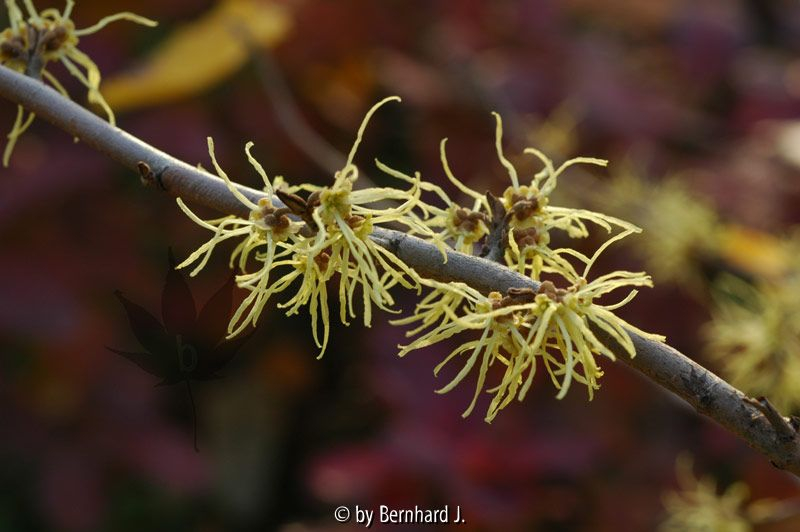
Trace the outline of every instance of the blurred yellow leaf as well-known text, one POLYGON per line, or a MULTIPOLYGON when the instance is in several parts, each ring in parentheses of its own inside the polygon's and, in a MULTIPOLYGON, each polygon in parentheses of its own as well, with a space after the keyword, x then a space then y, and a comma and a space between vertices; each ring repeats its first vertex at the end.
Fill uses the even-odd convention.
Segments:
POLYGON ((252 0, 223 0, 199 19, 176 30, 163 42, 143 64, 106 81, 100 89, 112 108, 120 111, 172 101, 207 89, 229 76, 247 62, 250 48, 273 46, 286 35, 291 22, 287 8, 266 1, 252 0))
POLYGON ((796 168, 800 168, 800 121, 785 121, 777 123, 775 130, 777 131, 775 146, 777 154, 787 163, 796 168))
POLYGON ((749 228, 733 225, 728 225, 721 228, 719 246, 720 253, 726 262, 742 270, 761 277, 776 278, 784 274, 789 266, 789 258, 782 240, 778 237, 749 228))

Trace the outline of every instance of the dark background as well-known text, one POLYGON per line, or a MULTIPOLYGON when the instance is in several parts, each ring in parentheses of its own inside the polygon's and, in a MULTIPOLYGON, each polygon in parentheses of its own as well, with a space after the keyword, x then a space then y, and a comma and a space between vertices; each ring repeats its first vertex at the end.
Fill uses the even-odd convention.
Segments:
MULTIPOLYGON (((258 330, 219 380, 193 386, 198 405, 200 453, 193 451, 191 417, 185 386, 153 387, 157 380, 106 348, 139 350, 115 290, 159 315, 169 247, 182 259, 208 236, 180 212, 171 197, 140 186, 139 177, 40 120, 20 140, 10 166, 0 177, 0 530, 346 530, 331 516, 337 505, 424 507, 460 505, 468 523, 458 530, 652 530, 663 518, 662 493, 674 487, 674 460, 681 450, 694 453, 698 473, 713 473, 723 485, 744 479, 755 497, 789 498, 797 491, 791 479, 733 437, 636 373, 603 360, 602 388, 590 404, 578 387, 561 402, 544 378, 523 404, 513 403, 489 426, 479 414, 461 419, 473 391, 466 383, 444 397, 433 393, 444 382, 431 374, 448 346, 415 352, 400 361, 395 348, 404 335, 379 313, 371 329, 334 327, 325 357, 318 362, 306 315, 287 318, 271 305, 258 330)), ((455 174, 476 189, 502 191, 507 179, 494 154, 492 109, 506 117, 507 154, 537 145, 558 162, 577 154, 610 159, 609 170, 589 168, 568 172, 561 181, 568 195, 581 196, 574 183, 602 182, 626 165, 645 180, 681 179, 693 194, 715 206, 723 219, 777 235, 800 221, 798 169, 777 147, 781 128, 800 117, 800 8, 792 1, 686 1, 580 0, 371 2, 310 0, 286 3, 293 24, 287 36, 267 53, 288 85, 305 120, 338 150, 347 153, 364 112, 381 97, 398 93, 405 101, 384 108, 371 123, 356 162, 379 183, 387 183, 372 166, 373 157, 441 183, 437 143, 446 136, 455 174)), ((210 167, 204 137, 214 136, 221 164, 238 182, 259 185, 243 154, 248 139, 268 173, 295 182, 330 183, 331 176, 288 139, 255 62, 248 62, 207 91, 118 114, 119 126, 185 161, 210 167)), ((108 79, 141 61, 177 28, 205 14, 212 1, 81 2, 75 8, 76 25, 83 28, 112 11, 129 9, 161 21, 156 30, 120 23, 80 42, 108 79)), ((710 318, 706 293, 656 279, 657 288, 645 292, 621 314, 644 329, 667 334, 670 344, 705 364, 700 328, 710 318)), ((218 253, 190 286, 199 307, 228 276, 226 253, 218 253)), ((620 251, 603 266, 639 269, 635 254, 620 251)), ((0 124, 12 124, 14 105, 0 103, 0 124)), ((414 297, 400 293, 403 308, 410 309, 414 297)), ((85 101, 77 85, 69 84, 76 101, 85 101)), ((202 69, 204 56, 184 58, 202 69)))

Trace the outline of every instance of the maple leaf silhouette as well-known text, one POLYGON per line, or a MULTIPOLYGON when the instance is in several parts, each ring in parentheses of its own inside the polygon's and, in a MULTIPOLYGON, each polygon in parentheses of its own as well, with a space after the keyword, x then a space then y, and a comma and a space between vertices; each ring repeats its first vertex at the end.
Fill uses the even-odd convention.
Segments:
POLYGON ((170 249, 169 254, 169 267, 162 293, 162 323, 146 309, 124 297, 120 291, 114 292, 125 309, 133 334, 145 351, 137 352, 120 350, 108 347, 109 350, 131 361, 148 373, 162 379, 156 386, 171 385, 185 382, 192 412, 194 443, 194 449, 198 451, 196 406, 191 386, 192 379, 201 381, 221 378, 220 372, 234 357, 243 344, 249 339, 249 335, 230 340, 225 339, 231 311, 235 275, 231 274, 225 284, 209 299, 201 310, 197 313, 194 299, 184 276, 175 269, 175 259, 170 249))

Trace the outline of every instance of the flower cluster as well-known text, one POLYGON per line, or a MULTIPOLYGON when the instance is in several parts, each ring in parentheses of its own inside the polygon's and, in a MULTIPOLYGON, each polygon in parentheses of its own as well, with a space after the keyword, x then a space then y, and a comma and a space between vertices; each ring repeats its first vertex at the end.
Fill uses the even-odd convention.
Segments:
MULTIPOLYGON (((581 157, 568 160, 557 168, 544 154, 534 148, 526 148, 523 153, 536 157, 543 165, 542 170, 535 174, 529 184, 521 184, 516 168, 505 156, 502 145, 503 128, 501 116, 493 112, 495 120, 495 147, 498 159, 507 172, 510 182, 500 198, 504 229, 507 233, 507 243, 502 253, 507 265, 535 280, 539 279, 542 273, 554 273, 569 272, 573 277, 577 276, 571 264, 563 257, 572 253, 571 249, 550 249, 551 231, 562 230, 569 238, 584 238, 590 235, 587 222, 595 224, 610 232, 615 228, 636 231, 636 226, 622 220, 592 211, 550 205, 550 197, 562 173, 572 165, 584 163, 605 166, 607 161, 595 158, 581 157)), ((433 239, 439 246, 448 241, 455 250, 470 254, 474 252, 474 245, 488 234, 490 221, 498 215, 488 197, 471 189, 455 177, 448 161, 445 148, 447 139, 443 139, 440 145, 440 156, 444 172, 449 181, 472 201, 471 207, 463 207, 452 201, 439 186, 423 182, 422 189, 432 192, 446 204, 444 208, 426 204, 420 205, 426 216, 422 223, 435 235, 433 239)))
POLYGON ((216 244, 231 238, 241 238, 230 259, 242 272, 237 278, 237 284, 249 292, 231 320, 228 333, 233 337, 250 325, 255 325, 266 304, 271 297, 290 288, 296 279, 301 280, 301 286, 294 296, 279 305, 291 315, 308 305, 314 339, 323 354, 328 340, 330 324, 327 284, 336 272, 339 276, 338 296, 341 322, 348 325, 348 317, 355 318, 356 289, 360 287, 364 326, 371 326, 372 306, 389 311, 395 302, 388 289, 398 284, 407 288, 418 287, 419 279, 414 271, 389 251, 373 242, 369 237, 375 225, 398 222, 412 229, 422 229, 407 213, 417 205, 421 191, 421 177, 402 174, 376 161, 377 167, 412 185, 406 190, 391 188, 352 189, 359 175, 353 160, 369 119, 381 105, 400 98, 383 99, 369 111, 363 121, 344 167, 335 173, 333 185, 326 187, 309 185, 287 186, 282 179, 270 182, 263 168, 251 154, 252 142, 245 147, 249 161, 263 179, 267 196, 255 202, 240 192, 217 162, 213 142, 209 138, 209 152, 218 175, 225 180, 230 190, 251 212, 248 220, 233 216, 207 221, 201 220, 179 199, 178 204, 195 222, 214 233, 213 237, 187 258, 179 267, 185 267, 196 263, 192 276, 202 269, 216 244), (398 205, 382 210, 373 205, 386 200, 398 201, 398 205), (271 198, 275 194, 286 206, 276 207, 271 198), (299 193, 309 193, 305 199, 299 193))
MULTIPOLYGON (((77 47, 81 37, 95 33, 114 21, 125 20, 152 27, 156 22, 129 12, 117 13, 103 18, 89 28, 77 29, 70 18, 74 5, 74 0, 67 0, 63 12, 51 7, 38 12, 31 0, 23 0, 26 16, 14 0, 5 0, 10 26, 0 33, 0 64, 27 75, 44 80, 65 96, 69 97, 64 87, 52 73, 47 70, 47 63, 61 62, 70 74, 79 80, 88 90, 88 101, 101 107, 113 125, 114 114, 99 91, 101 76, 98 68, 92 59, 77 47)), ((3 166, 7 165, 17 139, 30 125, 36 116, 30 112, 26 118, 24 108, 18 105, 18 112, 3 155, 3 166)))
POLYGON ((637 292, 634 288, 619 302, 607 305, 599 304, 596 299, 620 288, 652 286, 652 281, 646 274, 620 271, 598 277, 590 282, 586 280, 591 267, 607 246, 633 232, 628 230, 607 241, 592 257, 586 259, 582 276, 563 275, 562 280, 571 283, 565 288, 559 288, 550 280, 542 281, 537 288, 510 288, 505 295, 495 291, 485 296, 463 285, 450 285, 427 281, 423 283, 434 289, 419 305, 413 316, 392 322, 396 324, 422 323, 408 335, 429 330, 401 349, 400 356, 462 333, 475 330, 475 339, 463 343, 449 354, 435 369, 436 374, 452 360, 463 360, 462 368, 454 378, 437 392, 446 393, 452 389, 477 367, 477 383, 472 402, 463 414, 464 418, 471 413, 486 382, 491 367, 497 364, 503 367, 500 383, 486 390, 494 395, 485 417, 488 423, 514 399, 523 400, 530 389, 540 361, 558 391, 557 398, 565 397, 572 383, 577 382, 586 386, 590 399, 599 387, 598 380, 603 374, 596 360, 598 354, 615 361, 614 346, 618 346, 630 356, 635 356, 635 350, 627 329, 658 340, 664 338, 643 332, 614 315, 613 311, 632 300, 637 292))
POLYGON ((287 185, 281 178, 270 181, 261 165, 251 156, 251 143, 246 148, 248 159, 264 181, 266 198, 248 198, 236 187, 217 162, 211 140, 208 147, 216 172, 250 213, 247 219, 232 216, 210 221, 201 220, 179 199, 179 206, 196 222, 214 235, 178 267, 194 266, 192 276, 202 269, 216 245, 228 239, 238 240, 229 262, 241 270, 236 283, 249 292, 228 325, 231 337, 256 324, 269 299, 299 284, 298 291, 277 306, 292 314, 307 306, 311 317, 313 338, 323 354, 328 341, 330 325, 328 283, 337 277, 340 320, 345 324, 356 316, 355 303, 360 298, 365 326, 371 324, 373 307, 391 311, 394 303, 390 290, 394 285, 430 290, 410 316, 393 321, 397 325, 415 325, 409 335, 418 337, 400 350, 400 356, 462 334, 467 336, 436 369, 436 373, 451 361, 462 360, 461 370, 439 393, 450 391, 475 370, 478 378, 474 399, 463 415, 471 413, 493 366, 505 367, 499 383, 487 391, 494 394, 485 419, 490 421, 514 399, 524 399, 541 364, 563 398, 575 381, 586 386, 591 399, 602 373, 596 357, 615 358, 615 352, 636 355, 628 330, 645 334, 614 315, 613 311, 633 299, 637 287, 653 285, 648 274, 618 271, 587 280, 590 269, 608 245, 641 230, 631 224, 596 212, 552 206, 549 198, 561 174, 573 163, 605 164, 605 160, 576 158, 557 167, 539 151, 528 147, 524 153, 537 157, 544 165, 528 184, 521 183, 516 170, 505 156, 502 147, 502 121, 496 113, 496 152, 511 181, 500 197, 478 194, 454 176, 446 155, 446 138, 439 147, 445 177, 468 198, 469 206, 458 205, 440 186, 423 180, 419 173, 408 175, 376 161, 377 168, 406 185, 406 189, 390 188, 355 189, 359 170, 352 162, 372 113, 395 96, 379 102, 366 114, 345 164, 329 186, 287 185), (527 277, 535 288, 520 288, 486 295, 462 283, 445 283, 423 278, 391 252, 370 239, 374 227, 390 224, 437 245, 445 262, 448 249, 473 254, 478 246, 491 249, 494 258, 527 277), (572 248, 550 248, 550 233, 558 230, 570 238, 586 238, 592 224, 612 235, 590 257, 572 248), (598 300, 614 290, 630 288, 621 301, 610 305, 598 300))
MULTIPOLYGON (((556 167, 550 159, 534 148, 526 148, 523 153, 535 156, 544 166, 526 185, 521 183, 516 169, 502 151, 502 119, 495 113, 495 147, 499 161, 508 173, 510 183, 499 200, 504 238, 499 241, 502 248, 496 257, 513 269, 535 281, 548 277, 535 289, 510 289, 505 295, 495 291, 486 296, 464 286, 432 282, 422 283, 432 289, 410 317, 391 322, 397 325, 417 324, 408 336, 420 336, 400 350, 400 355, 440 342, 461 333, 476 336, 453 350, 436 369, 436 374, 452 360, 463 360, 461 371, 438 392, 445 393, 464 380, 471 371, 477 370, 477 383, 474 397, 463 416, 471 413, 494 365, 504 367, 498 384, 486 390, 494 395, 485 417, 489 422, 515 398, 522 400, 530 389, 540 361, 558 391, 557 398, 563 398, 574 381, 586 385, 591 399, 603 373, 595 357, 600 354, 613 360, 615 347, 634 357, 635 350, 626 328, 660 341, 662 337, 644 333, 614 315, 613 311, 629 302, 637 294, 635 289, 615 305, 601 305, 595 300, 615 290, 653 285, 650 277, 643 273, 617 271, 587 282, 589 270, 603 251, 612 243, 641 230, 632 224, 600 213, 551 205, 550 198, 560 175, 573 164, 584 163, 604 166, 607 161, 591 158, 575 158, 556 167), (590 257, 570 248, 550 248, 550 234, 558 230, 571 238, 584 238, 590 235, 588 222, 610 233, 616 229, 621 231, 610 238, 590 257)), ((437 186, 423 182, 422 188, 436 194, 446 205, 445 210, 426 204, 421 207, 428 216, 420 221, 430 228, 438 246, 448 244, 458 251, 472 253, 476 242, 488 239, 490 221, 498 219, 497 207, 489 197, 472 190, 454 176, 445 154, 446 138, 439 148, 445 175, 472 203, 468 208, 457 205, 437 186)))

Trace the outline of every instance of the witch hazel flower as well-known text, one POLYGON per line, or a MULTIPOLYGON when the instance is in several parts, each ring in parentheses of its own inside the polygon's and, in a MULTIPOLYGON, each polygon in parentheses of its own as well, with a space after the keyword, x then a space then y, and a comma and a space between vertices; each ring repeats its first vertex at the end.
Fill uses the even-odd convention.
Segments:
POLYGON ((271 200, 273 188, 263 168, 252 155, 253 142, 246 143, 245 151, 249 161, 264 181, 264 190, 268 195, 255 202, 248 198, 239 190, 219 164, 216 158, 214 141, 210 136, 207 140, 209 153, 217 175, 223 179, 232 195, 250 210, 249 219, 243 219, 232 215, 214 220, 202 221, 179 197, 176 202, 186 215, 201 226, 214 232, 214 236, 189 256, 178 268, 182 268, 201 260, 191 272, 192 277, 204 268, 216 245, 230 238, 244 237, 231 255, 231 267, 235 263, 244 271, 252 252, 257 249, 274 258, 279 248, 286 249, 290 247, 286 242, 301 229, 303 224, 290 219, 291 210, 286 207, 276 207, 271 200))
POLYGON ((650 277, 643 273, 618 271, 598 277, 590 282, 586 280, 590 269, 600 255, 610 244, 631 234, 630 229, 607 241, 591 258, 587 258, 582 275, 574 278, 564 277, 568 285, 560 289, 550 279, 540 283, 538 288, 512 288, 504 295, 498 292, 483 296, 472 290, 450 288, 460 298, 458 310, 444 295, 446 288, 439 286, 439 300, 423 301, 412 316, 405 319, 405 323, 422 322, 422 326, 410 332, 413 336, 435 323, 431 329, 407 346, 401 346, 401 356, 471 330, 474 338, 459 345, 434 370, 435 374, 451 362, 462 361, 462 367, 453 379, 436 392, 446 394, 473 372, 477 372, 477 383, 473 399, 463 415, 468 416, 473 409, 494 365, 504 366, 500 382, 486 391, 494 395, 484 419, 489 422, 515 398, 522 401, 530 389, 540 363, 558 391, 557 399, 565 397, 572 384, 577 382, 586 386, 591 400, 603 374, 596 357, 602 356, 615 360, 614 343, 633 358, 635 351, 628 330, 662 341, 662 337, 643 332, 616 316, 613 311, 631 301, 637 292, 634 287, 653 286, 650 277), (596 300, 602 296, 622 288, 632 288, 621 301, 610 305, 600 305, 596 300))
POLYGON ((433 370, 435 375, 453 359, 466 358, 461 370, 448 384, 439 389, 436 393, 447 393, 463 380, 478 365, 477 382, 472 401, 463 414, 465 418, 472 412, 486 380, 488 368, 497 361, 507 364, 514 356, 529 349, 527 339, 520 333, 521 317, 519 312, 525 310, 525 306, 500 305, 502 297, 497 291, 484 296, 464 286, 447 287, 439 286, 427 299, 422 301, 413 315, 403 320, 394 321, 394 325, 422 321, 421 325, 408 334, 413 335, 438 320, 438 324, 409 345, 401 346, 400 356, 404 356, 411 351, 430 346, 466 331, 480 331, 480 337, 460 344, 433 370))
POLYGON ((418 288, 419 278, 415 272, 388 250, 374 243, 370 237, 376 224, 398 224, 417 231, 425 230, 410 212, 418 206, 421 189, 421 175, 409 176, 376 161, 377 167, 390 175, 411 184, 410 189, 382 188, 353 189, 359 174, 353 160, 370 118, 379 107, 400 98, 392 97, 381 101, 371 108, 364 118, 343 168, 334 174, 334 183, 329 186, 300 185, 287 187, 282 181, 271 184, 263 168, 250 154, 251 142, 246 149, 249 161, 264 180, 267 196, 255 203, 241 193, 216 161, 212 143, 209 139, 209 149, 214 167, 233 195, 251 211, 248 220, 233 216, 207 221, 201 220, 179 199, 179 205, 193 221, 214 232, 214 236, 188 257, 179 267, 195 264, 193 275, 203 268, 216 245, 228 239, 240 239, 230 258, 231 267, 235 265, 243 272, 236 277, 237 285, 249 292, 233 316, 229 328, 229 336, 236 336, 249 326, 254 326, 269 300, 277 294, 288 290, 297 280, 301 280, 300 288, 290 299, 278 305, 290 315, 307 306, 311 315, 313 339, 323 354, 329 337, 330 321, 327 283, 338 273, 338 295, 341 321, 346 325, 356 316, 355 301, 361 300, 364 325, 371 326, 373 306, 390 312, 395 302, 389 290, 396 285, 418 288), (392 199, 396 205, 380 209, 374 205, 392 199), (286 206, 279 206, 271 199, 274 193, 286 206), (305 199, 300 193, 309 193, 305 199))
POLYGON ((236 336, 250 324, 254 326, 270 295, 285 288, 287 283, 269 286, 270 276, 273 270, 282 266, 293 264, 290 258, 294 253, 298 240, 296 236, 304 225, 290 218, 291 210, 286 207, 276 207, 271 200, 273 188, 265 171, 251 153, 253 143, 249 142, 245 148, 248 160, 262 178, 267 195, 255 202, 242 194, 219 164, 216 158, 213 139, 208 138, 208 148, 212 163, 217 173, 225 182, 229 190, 250 212, 248 219, 231 216, 206 221, 201 219, 178 197, 177 204, 191 220, 214 233, 211 239, 202 245, 177 267, 184 268, 195 264, 189 275, 194 276, 204 268, 216 246, 229 239, 241 240, 231 254, 229 266, 238 268, 242 273, 236 277, 237 286, 249 290, 248 294, 232 317, 228 331, 230 337, 236 336), (249 271, 253 262, 261 266, 254 271, 249 271))
POLYGON ((505 264, 537 280, 542 273, 566 273, 576 277, 576 272, 562 255, 571 253, 569 249, 553 249, 549 247, 550 233, 554 229, 564 231, 571 238, 584 238, 590 236, 587 221, 601 227, 610 233, 615 227, 627 231, 639 232, 637 227, 623 220, 588 210, 554 206, 550 204, 550 195, 556 187, 560 176, 565 170, 576 164, 590 164, 605 167, 607 160, 588 157, 579 157, 568 160, 556 168, 552 161, 540 151, 531 147, 524 148, 523 153, 534 156, 542 162, 543 168, 535 174, 528 185, 521 184, 516 168, 505 156, 502 145, 503 128, 502 119, 498 113, 493 113, 496 122, 495 146, 498 159, 508 173, 511 183, 503 192, 502 201, 507 214, 508 234, 508 246, 505 256, 505 264))
POLYGON ((339 295, 341 322, 348 324, 347 316, 355 318, 354 304, 356 288, 360 285, 362 297, 364 326, 371 326, 372 304, 382 310, 390 311, 395 302, 388 289, 398 284, 408 288, 418 287, 418 275, 391 252, 373 242, 369 237, 376 225, 396 223, 409 228, 416 227, 416 219, 407 215, 419 204, 421 176, 408 176, 392 169, 376 160, 377 167, 390 175, 411 183, 411 188, 406 190, 386 187, 376 187, 354 190, 353 186, 358 177, 358 168, 352 163, 370 118, 383 105, 391 101, 400 101, 399 97, 390 97, 382 100, 370 109, 363 120, 343 168, 334 175, 334 183, 329 187, 304 187, 312 192, 304 207, 311 212, 310 217, 314 224, 309 228, 317 233, 309 238, 310 246, 305 252, 307 262, 324 253, 329 266, 340 272, 339 295), (401 202, 396 206, 383 209, 373 205, 388 201, 401 202))
MULTIPOLYGON (((453 174, 446 155, 447 137, 440 142, 440 159, 446 177, 455 187, 472 201, 471 207, 464 207, 452 200, 442 188, 432 183, 425 182, 421 183, 421 189, 432 194, 446 206, 442 208, 431 203, 419 202, 419 210, 422 215, 418 218, 421 229, 411 228, 413 232, 434 242, 440 250, 444 250, 449 246, 462 253, 472 254, 476 244, 489 234, 490 210, 487 198, 468 187, 453 174)), ((411 216, 417 216, 415 212, 411 216)))
MULTIPOLYGON (((64 96, 69 98, 67 91, 55 76, 47 70, 48 63, 59 62, 88 89, 88 101, 101 107, 112 125, 116 118, 99 90, 101 75, 99 69, 92 59, 78 48, 79 38, 95 33, 114 21, 125 20, 151 27, 157 26, 157 22, 129 12, 122 12, 107 16, 88 28, 76 29, 74 23, 70 18, 74 7, 74 0, 67 0, 63 12, 51 7, 38 12, 31 0, 23 0, 26 16, 14 0, 5 0, 10 26, 0 33, 0 64, 19 72, 47 82, 64 96)), ((17 115, 3 155, 3 166, 8 166, 9 159, 17 140, 28 128, 36 116, 30 112, 26 118, 23 106, 18 106, 17 115)))
MULTIPOLYGON (((496 122, 495 147, 498 159, 507 172, 511 183, 499 198, 505 217, 502 221, 507 235, 501 258, 510 267, 536 280, 544 273, 564 274, 577 278, 577 273, 565 256, 573 252, 569 249, 551 249, 551 230, 564 231, 571 238, 584 238, 590 235, 588 223, 595 224, 610 233, 615 229, 636 230, 634 225, 616 218, 588 210, 554 206, 550 204, 549 196, 555 188, 561 174, 572 165, 581 163, 605 166, 607 161, 595 158, 581 157, 570 159, 557 168, 541 151, 528 147, 523 152, 536 157, 545 165, 532 179, 529 185, 521 184, 516 168, 505 156, 502 146, 503 127, 500 115, 493 113, 496 122)), ((441 187, 424 181, 419 187, 425 192, 431 193, 438 201, 420 202, 418 212, 410 215, 418 218, 418 224, 427 227, 427 231, 412 229, 415 234, 432 241, 441 249, 449 247, 463 253, 473 254, 476 245, 486 240, 496 215, 493 211, 488 194, 482 194, 470 188, 455 176, 447 157, 445 137, 440 144, 440 158, 445 176, 467 199, 468 207, 456 203, 441 187), (444 208, 436 205, 443 202, 444 208)))

